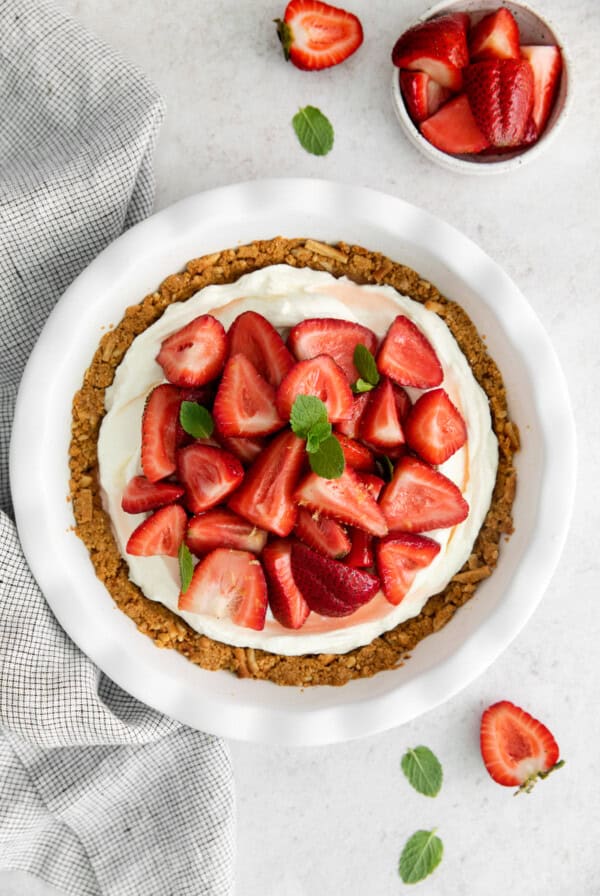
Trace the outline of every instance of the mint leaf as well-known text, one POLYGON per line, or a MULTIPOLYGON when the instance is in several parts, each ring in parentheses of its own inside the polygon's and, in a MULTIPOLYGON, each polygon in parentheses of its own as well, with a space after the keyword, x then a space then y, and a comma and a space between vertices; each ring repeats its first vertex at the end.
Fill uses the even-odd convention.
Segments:
POLYGON ((291 121, 299 141, 303 148, 309 153, 320 156, 327 154, 333 148, 334 138, 333 127, 327 118, 318 108, 309 105, 300 109, 291 121))
POLYGON ((320 444, 328 439, 332 433, 332 427, 330 423, 325 421, 320 421, 312 426, 308 434, 307 441, 307 451, 311 452, 311 445, 315 446, 313 450, 317 450, 320 444))
POLYGON ((296 398, 292 406, 290 417, 290 424, 293 432, 301 438, 307 438, 311 430, 315 427, 321 424, 328 424, 327 408, 325 404, 316 396, 300 394, 296 398))
POLYGON ((394 473, 394 467, 392 461, 387 455, 383 455, 378 459, 378 463, 381 469, 382 477, 386 482, 390 482, 392 480, 394 473))
POLYGON ((184 430, 189 434, 198 439, 209 438, 214 430, 214 423, 210 412, 203 406, 195 402, 183 401, 180 407, 180 423, 184 430))
POLYGON ((345 464, 344 454, 339 441, 335 436, 331 436, 320 444, 317 451, 309 454, 309 461, 312 471, 323 478, 330 479, 335 479, 340 478, 344 470, 345 464))
POLYGON ((374 388, 373 384, 368 382, 361 378, 358 378, 351 386, 353 393, 358 394, 370 391, 374 388))
POLYGON ((380 377, 374 356, 364 344, 358 343, 354 349, 353 360, 356 367, 362 380, 363 380, 375 387, 379 383, 380 377))
POLYGON ((192 555, 187 545, 183 541, 179 548, 178 554, 179 568, 181 583, 181 592, 182 594, 186 592, 191 581, 194 567, 192 555))
POLYGON ((399 862, 399 874, 405 884, 414 884, 424 879, 434 871, 441 861, 443 853, 443 843, 435 834, 435 829, 431 831, 419 830, 412 835, 404 846, 399 862))
POLYGON ((423 745, 407 751, 401 761, 401 767, 410 784, 421 794, 431 797, 436 797, 442 787, 443 772, 440 762, 430 749, 423 745))

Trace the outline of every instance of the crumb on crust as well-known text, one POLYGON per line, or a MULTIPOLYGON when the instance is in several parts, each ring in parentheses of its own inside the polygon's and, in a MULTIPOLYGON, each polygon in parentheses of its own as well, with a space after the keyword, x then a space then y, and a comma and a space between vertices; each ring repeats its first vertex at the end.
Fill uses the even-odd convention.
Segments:
POLYGON ((156 291, 126 310, 123 319, 104 334, 73 402, 70 453, 70 490, 76 522, 75 530, 88 549, 96 573, 121 611, 131 618, 140 631, 152 638, 158 647, 175 649, 206 670, 227 670, 241 677, 268 680, 282 686, 345 685, 351 679, 366 677, 403 665, 420 640, 442 628, 459 608, 471 598, 480 582, 491 575, 498 559, 500 538, 513 532, 512 507, 517 483, 513 457, 520 443, 517 425, 509 419, 504 385, 500 373, 471 321, 461 306, 445 298, 434 286, 409 268, 368 249, 340 242, 334 246, 312 239, 276 238, 229 249, 189 261, 184 271, 168 276, 156 291), (359 284, 388 284, 440 316, 451 330, 489 401, 492 423, 499 445, 499 465, 491 505, 467 562, 442 592, 430 598, 419 615, 404 622, 365 645, 344 654, 285 656, 251 648, 236 648, 197 633, 167 608, 146 598, 128 576, 128 568, 116 545, 109 518, 102 507, 98 474, 97 441, 104 410, 105 389, 112 383, 115 371, 135 337, 157 320, 171 303, 183 301, 207 285, 231 283, 244 274, 276 263, 327 271, 336 276, 345 275, 359 284))

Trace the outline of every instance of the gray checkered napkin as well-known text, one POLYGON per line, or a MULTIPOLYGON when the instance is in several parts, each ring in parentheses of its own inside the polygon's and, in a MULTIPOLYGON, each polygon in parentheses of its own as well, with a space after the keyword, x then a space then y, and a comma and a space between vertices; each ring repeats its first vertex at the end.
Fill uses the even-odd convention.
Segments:
POLYGON ((136 702, 100 673, 60 629, 28 569, 15 532, 8 483, 7 454, 15 396, 22 370, 48 313, 68 284, 110 241, 150 212, 153 199, 152 154, 163 111, 161 100, 147 79, 58 10, 36 0, 0 0, 0 803, 0 868, 32 872, 66 893, 147 896, 162 894, 231 894, 233 886, 233 785, 228 753, 220 740, 187 728, 136 702))

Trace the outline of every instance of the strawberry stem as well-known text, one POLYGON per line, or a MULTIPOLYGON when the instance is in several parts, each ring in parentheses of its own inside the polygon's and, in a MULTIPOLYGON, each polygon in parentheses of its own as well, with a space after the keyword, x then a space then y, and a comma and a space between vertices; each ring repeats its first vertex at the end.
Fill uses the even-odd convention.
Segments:
POLYGON ((565 765, 565 760, 560 760, 548 769, 532 773, 521 785, 515 793, 514 796, 516 796, 523 792, 530 793, 537 782, 538 779, 545 779, 554 771, 565 765))

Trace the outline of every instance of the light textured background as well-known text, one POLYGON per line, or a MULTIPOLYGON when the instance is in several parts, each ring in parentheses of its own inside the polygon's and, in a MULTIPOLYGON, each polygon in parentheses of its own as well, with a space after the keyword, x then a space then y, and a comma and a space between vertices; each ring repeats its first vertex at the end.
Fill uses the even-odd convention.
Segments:
MULTIPOLYGON (((149 74, 165 97, 169 109, 157 152, 157 209, 196 191, 243 180, 269 176, 317 176, 378 188, 426 208, 464 231, 505 268, 529 299, 550 335, 567 376, 577 421, 580 453, 578 494, 570 535, 558 570, 538 611, 518 638, 488 672, 444 706, 386 734, 343 745, 303 750, 231 743, 236 772, 238 804, 238 896, 319 896, 335 892, 353 896, 391 896, 406 891, 396 872, 402 844, 415 829, 436 826, 446 848, 443 863, 433 877, 413 890, 432 896, 593 896, 600 893, 600 808, 597 763, 600 728, 598 705, 600 612, 598 462, 600 455, 599 371, 600 187, 595 164, 600 140, 598 45, 600 37, 600 7, 596 0, 539 0, 537 5, 559 28, 572 55, 575 97, 570 119, 552 147, 532 166, 510 175, 478 179, 449 174, 425 161, 400 133, 391 108, 389 52, 397 35, 427 6, 423 0, 347 0, 362 19, 366 40, 359 52, 342 66, 319 74, 298 72, 281 58, 272 19, 283 13, 283 3, 260 0, 61 0, 62 6, 149 74), (483 707, 505 697, 531 710, 552 727, 568 765, 530 795, 516 799, 489 780, 478 754, 478 721, 483 707), (415 794, 400 774, 400 758, 407 747, 427 743, 443 761, 445 780, 440 796, 433 800, 415 794), (299 105, 318 104, 335 125, 336 141, 330 156, 320 159, 305 154, 296 141, 289 122, 299 105)), ((0 896, 47 896, 54 891, 19 874, 0 877, 0 896)))

